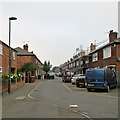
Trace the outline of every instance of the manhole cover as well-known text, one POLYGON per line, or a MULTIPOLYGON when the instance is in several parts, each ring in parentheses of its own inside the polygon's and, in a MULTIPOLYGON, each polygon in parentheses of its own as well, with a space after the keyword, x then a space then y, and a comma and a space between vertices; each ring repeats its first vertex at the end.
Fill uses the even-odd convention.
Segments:
POLYGON ((20 96, 15 99, 17 100, 21 100, 25 99, 25 96, 20 96))

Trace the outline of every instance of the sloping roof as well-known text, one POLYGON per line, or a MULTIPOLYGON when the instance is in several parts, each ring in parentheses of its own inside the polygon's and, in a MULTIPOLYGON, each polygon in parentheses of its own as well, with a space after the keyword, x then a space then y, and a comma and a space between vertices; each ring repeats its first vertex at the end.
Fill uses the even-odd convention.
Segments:
POLYGON ((15 49, 17 52, 18 57, 20 55, 33 56, 35 55, 19 47, 15 48, 15 49))
POLYGON ((43 63, 38 59, 36 55, 25 50, 19 47, 15 48, 16 52, 17 50, 17 55, 20 56, 35 56, 35 57, 43 66, 43 63))
MULTIPOLYGON (((1 43, 7 47, 9 48, 9 46, 7 44, 0 40, 0 44, 1 43)), ((10 47, 13 51, 18 52, 16 50, 10 47)))
POLYGON ((98 51, 99 50, 100 50, 108 46, 115 44, 120 44, 120 38, 119 38, 115 40, 110 43, 107 43, 106 45, 99 47, 101 48, 96 49, 93 51, 89 53, 89 55, 98 51))

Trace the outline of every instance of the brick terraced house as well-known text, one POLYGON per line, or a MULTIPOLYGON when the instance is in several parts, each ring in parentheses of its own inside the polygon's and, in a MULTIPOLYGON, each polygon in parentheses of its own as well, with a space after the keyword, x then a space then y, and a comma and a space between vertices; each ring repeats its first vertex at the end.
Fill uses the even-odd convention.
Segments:
POLYGON ((91 42, 90 48, 90 52, 88 54, 78 55, 76 57, 74 56, 70 61, 66 62, 62 65, 61 64, 60 69, 66 69, 74 71, 78 73, 81 73, 85 74, 87 69, 92 68, 109 68, 115 71, 117 79, 117 80, 119 83, 120 86, 120 38, 117 38, 117 32, 113 32, 113 30, 111 30, 109 34, 109 43, 97 49, 96 50, 96 45, 95 45, 92 43, 91 42))
MULTIPOLYGON (((0 77, 4 74, 9 74, 9 46, 7 44, 0 40, 0 77)), ((11 48, 10 47, 11 52, 10 61, 11 59, 10 63, 11 61, 11 73, 16 74, 17 74, 17 51, 15 49, 11 48)), ((24 79, 20 78, 19 81, 16 77, 14 80, 11 80, 11 84, 10 85, 11 91, 15 90, 15 89, 20 87, 24 85, 25 83, 25 79, 23 78, 24 79)), ((7 91, 8 89, 8 79, 6 79, 6 84, 1 83, 3 84, 1 86, 0 84, 1 89, 0 87, 0 92, 1 90, 3 91, 7 91)))
MULTIPOLYGON (((6 74, 4 73, 9 74, 9 46, 0 40, 0 75, 4 74, 6 74)), ((17 51, 15 49, 11 48, 11 73, 16 74, 17 74, 17 51)))
POLYGON ((89 56, 89 67, 92 68, 109 68, 114 70, 116 74, 117 78, 117 81, 120 81, 120 38, 117 38, 117 32, 113 32, 113 30, 111 30, 109 34, 109 43, 97 49, 96 50, 95 45, 91 44, 91 52, 89 54, 90 58, 89 56))
POLYGON ((39 69, 32 73, 30 72, 28 76, 26 72, 26 82, 28 82, 31 76, 35 76, 35 78, 39 78, 37 77, 43 73, 42 69, 43 65, 41 62, 33 52, 34 51, 30 52, 28 50, 28 44, 27 44, 23 46, 23 49, 19 47, 15 48, 15 49, 17 52, 17 68, 20 69, 22 64, 23 66, 25 62, 26 63, 29 63, 30 62, 34 65, 38 67, 39 67, 39 69))

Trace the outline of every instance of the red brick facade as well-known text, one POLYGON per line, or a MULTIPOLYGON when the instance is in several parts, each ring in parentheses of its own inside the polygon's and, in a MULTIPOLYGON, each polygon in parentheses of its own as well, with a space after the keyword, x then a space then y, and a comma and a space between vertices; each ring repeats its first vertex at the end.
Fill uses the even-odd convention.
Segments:
MULTIPOLYGON (((9 46, 3 42, 1 40, 0 43, 1 47, 0 45, 1 49, 0 47, 0 54, 1 52, 0 57, 0 67, 2 67, 2 73, 1 71, 0 76, 4 74, 9 74, 9 46)), ((11 48, 10 49, 11 57, 10 55, 11 64, 11 73, 16 74, 17 74, 17 51, 15 49, 11 48)), ((20 78, 20 81, 17 81, 17 78, 15 78, 15 83, 10 82, 12 83, 10 85, 11 87, 11 91, 15 90, 15 89, 20 87, 24 85, 25 83, 25 76, 24 74, 24 79, 20 78)), ((7 92, 8 88, 8 78, 6 81, 6 84, 4 84, 0 85, 0 92, 2 89, 3 93, 6 89, 7 92)))
POLYGON ((116 65, 117 61, 116 63, 117 55, 116 54, 117 50, 116 47, 112 46, 111 47, 111 57, 104 59, 103 58, 103 49, 101 49, 93 53, 90 53, 91 57, 90 55, 89 64, 89 66, 92 68, 96 68, 97 67, 101 68, 105 67, 109 65, 116 65), (92 62, 92 56, 94 53, 98 53, 98 61, 92 62))
POLYGON ((35 66, 39 68, 39 69, 34 72, 33 71, 32 75, 30 71, 30 75, 25 75, 27 76, 31 76, 31 75, 36 77, 34 78, 38 78, 38 75, 41 75, 43 71, 42 70, 42 64, 38 58, 37 58, 35 54, 33 54, 33 51, 31 52, 28 51, 28 44, 27 44, 23 46, 23 50, 22 48, 14 48, 18 51, 17 58, 17 68, 20 69, 23 64, 24 66, 24 63, 30 63, 30 62, 35 66))
POLYGON ((21 69, 20 68, 22 67, 20 66, 25 64, 23 63, 27 63, 32 62, 33 64, 32 59, 33 56, 17 56, 17 68, 21 69))
POLYGON ((68 63, 67 64, 63 64, 61 67, 63 70, 66 69, 77 71, 79 72, 77 73, 81 73, 85 74, 85 71, 90 68, 104 68, 104 67, 113 69, 116 72, 117 80, 118 81, 120 82, 120 38, 117 38, 117 32, 113 32, 113 30, 111 30, 109 34, 109 43, 97 49, 95 45, 91 44, 90 49, 90 53, 86 55, 78 56, 68 63), (105 54, 105 49, 108 48, 109 46, 109 51, 106 52, 109 53, 111 54, 106 57, 105 56, 106 53, 105 54), (72 67, 69 67, 70 64, 75 64, 74 66, 72 65, 72 67), (94 57, 97 58, 97 59, 93 61, 94 57), (79 65, 76 65, 77 61, 78 61, 79 65))
MULTIPOLYGON (((1 42, 2 46, 2 55, 0 55, 0 61, 2 61, 2 74, 6 74, 4 73, 9 74, 9 48, 6 44, 1 42)), ((12 71, 15 75, 17 72, 17 52, 13 49, 11 49, 11 73, 12 71), (15 59, 13 59, 13 54, 15 54, 15 59)))

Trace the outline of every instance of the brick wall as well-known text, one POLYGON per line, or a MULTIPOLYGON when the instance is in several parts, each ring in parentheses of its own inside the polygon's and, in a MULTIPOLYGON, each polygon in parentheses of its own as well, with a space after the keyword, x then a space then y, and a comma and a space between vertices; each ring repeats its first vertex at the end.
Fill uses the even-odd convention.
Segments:
POLYGON ((25 65, 23 64, 26 63, 32 62, 32 57, 34 56, 17 56, 17 68, 21 68, 21 65, 25 65))
POLYGON ((115 46, 111 46, 111 57, 104 59, 103 58, 103 49, 101 49, 97 51, 98 55, 98 61, 92 62, 92 53, 91 55, 89 63, 90 68, 93 68, 98 67, 102 68, 108 65, 112 65, 115 64, 116 66, 116 56, 117 58, 116 50, 117 50, 115 46))
MULTIPOLYGON (((18 88, 19 88, 24 85, 25 85, 25 74, 23 74, 24 80, 23 78, 23 81, 21 77, 19 82, 17 82, 17 77, 14 84, 12 83, 11 82, 10 89, 11 87, 11 92, 18 88)), ((7 81, 5 85, 2 85, 2 89, 3 93, 8 90, 8 79, 5 81, 7 81)))
POLYGON ((118 57, 120 57, 120 44, 116 45, 117 50, 116 54, 117 52, 117 58, 116 56, 117 62, 117 64, 116 71, 120 71, 120 61, 118 61, 118 57))
MULTIPOLYGON (((7 73, 8 75, 9 71, 9 48, 7 46, 3 45, 3 49, 2 62, 2 74, 7 73)), ((11 59, 11 68, 15 68, 15 75, 17 72, 17 54, 14 50, 15 54, 15 60, 11 59)), ((11 50, 11 57, 13 54, 13 50, 11 50)))

